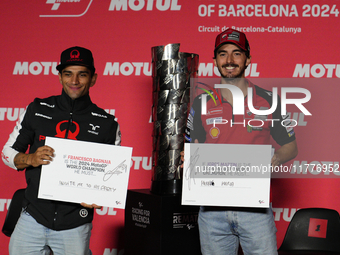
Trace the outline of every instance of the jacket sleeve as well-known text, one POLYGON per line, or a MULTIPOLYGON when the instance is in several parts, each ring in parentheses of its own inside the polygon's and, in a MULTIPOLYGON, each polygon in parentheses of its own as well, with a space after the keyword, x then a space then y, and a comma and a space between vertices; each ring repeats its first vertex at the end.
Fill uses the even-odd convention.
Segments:
POLYGON ((196 139, 201 143, 204 143, 206 138, 206 133, 204 128, 202 124, 201 113, 201 97, 199 96, 194 99, 194 100, 193 104, 188 115, 186 131, 185 132, 185 139, 189 142, 194 143, 196 139))
POLYGON ((121 144, 121 133, 119 124, 117 123, 116 137, 115 141, 115 145, 120 146, 121 144))
POLYGON ((290 115, 281 115, 281 101, 279 95, 278 97, 278 104, 276 109, 272 115, 273 119, 277 119, 280 120, 274 123, 270 129, 271 134, 274 140, 281 146, 295 140, 295 134, 292 121, 291 120, 290 115))
POLYGON ((19 151, 16 150, 12 148, 13 145, 17 139, 17 138, 19 135, 20 130, 22 129, 22 125, 21 124, 23 120, 26 113, 26 111, 24 111, 19 117, 18 121, 16 122, 16 126, 14 127, 13 132, 9 135, 9 139, 8 140, 4 146, 2 152, 2 159, 5 164, 10 167, 16 170, 18 170, 15 165, 14 162, 14 158, 19 151))

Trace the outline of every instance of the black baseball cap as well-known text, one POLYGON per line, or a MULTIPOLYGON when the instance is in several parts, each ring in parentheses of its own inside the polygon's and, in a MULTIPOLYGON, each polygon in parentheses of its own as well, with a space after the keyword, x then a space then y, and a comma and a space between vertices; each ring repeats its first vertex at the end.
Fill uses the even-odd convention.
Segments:
POLYGON ((73 65, 79 65, 88 67, 93 74, 95 72, 94 61, 93 56, 91 51, 85 48, 77 46, 75 46, 64 50, 61 54, 60 63, 56 68, 60 73, 66 66, 73 65))

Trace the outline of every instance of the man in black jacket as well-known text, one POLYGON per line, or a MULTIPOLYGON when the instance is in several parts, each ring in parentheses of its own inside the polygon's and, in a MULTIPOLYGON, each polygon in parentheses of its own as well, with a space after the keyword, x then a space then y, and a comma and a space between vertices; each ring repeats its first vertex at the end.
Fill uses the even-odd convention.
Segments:
POLYGON ((9 250, 11 255, 40 253, 47 254, 52 250, 54 254, 64 254, 85 255, 92 254, 89 247, 94 209, 102 208, 95 204, 90 205, 83 203, 79 204, 57 201, 38 199, 38 192, 41 170, 41 166, 48 164, 53 160, 54 152, 53 148, 45 144, 45 137, 48 136, 109 144, 120 145, 120 133, 119 126, 114 117, 92 103, 89 94, 89 89, 95 85, 97 77, 95 70, 93 57, 90 50, 77 46, 64 50, 61 55, 61 63, 57 67, 59 74, 59 80, 63 88, 61 95, 42 99, 36 98, 27 108, 19 120, 3 150, 3 160, 5 164, 19 171, 26 169, 25 173, 27 185, 23 207, 23 211, 19 219, 10 241, 9 250), (95 132, 91 131, 93 125, 97 127, 95 132), (28 147, 30 152, 25 153, 28 147))

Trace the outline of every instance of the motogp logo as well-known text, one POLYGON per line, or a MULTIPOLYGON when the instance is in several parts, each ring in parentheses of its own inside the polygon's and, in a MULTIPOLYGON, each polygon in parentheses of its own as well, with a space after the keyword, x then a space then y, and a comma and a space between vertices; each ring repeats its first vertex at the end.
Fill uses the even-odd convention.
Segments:
POLYGON ((88 216, 88 211, 85 209, 81 209, 79 213, 81 217, 85 218, 86 217, 88 216))

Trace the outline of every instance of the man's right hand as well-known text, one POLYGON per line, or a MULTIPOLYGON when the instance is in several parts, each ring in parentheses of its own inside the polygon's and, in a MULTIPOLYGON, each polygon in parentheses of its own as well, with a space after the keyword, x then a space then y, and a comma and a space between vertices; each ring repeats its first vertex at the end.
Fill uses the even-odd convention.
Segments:
MULTIPOLYGON (((180 156, 181 154, 181 160, 182 164, 180 166, 182 169, 184 166, 184 151, 181 151, 180 156)), ((195 141, 195 143, 199 143, 198 139, 195 139, 194 143, 195 141)))
POLYGON ((21 152, 16 155, 14 159, 15 167, 16 165, 17 169, 22 169, 26 168, 30 166, 36 167, 42 165, 46 165, 50 163, 53 159, 54 155, 54 149, 46 145, 45 146, 39 147, 34 153, 30 154, 21 153, 21 152))

